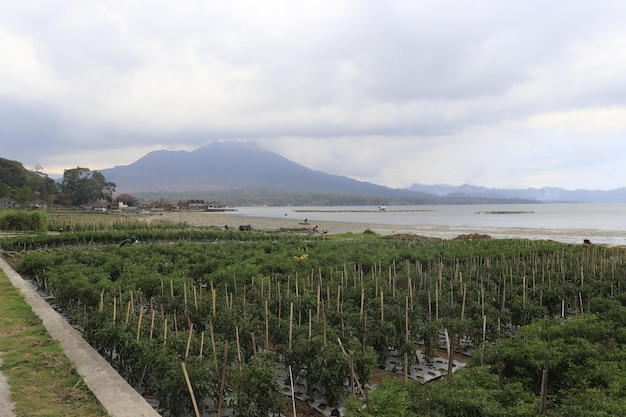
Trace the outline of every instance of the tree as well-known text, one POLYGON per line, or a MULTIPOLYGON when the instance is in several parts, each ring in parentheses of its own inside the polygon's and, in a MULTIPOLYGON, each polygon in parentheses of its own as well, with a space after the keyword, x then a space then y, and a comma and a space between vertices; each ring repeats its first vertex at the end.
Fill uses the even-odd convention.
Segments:
POLYGON ((27 177, 27 172, 21 163, 17 161, 8 160, 0 157, 0 182, 5 184, 14 189, 19 188, 26 185, 27 177))
POLYGON ((44 172, 41 166, 38 165, 28 172, 27 186, 41 199, 50 203, 59 190, 58 184, 44 172))
POLYGON ((85 168, 78 167, 70 170, 65 170, 61 186, 62 191, 69 199, 73 205, 78 206, 93 201, 104 199, 108 201, 112 201, 112 196, 117 184, 107 181, 102 173, 85 168))

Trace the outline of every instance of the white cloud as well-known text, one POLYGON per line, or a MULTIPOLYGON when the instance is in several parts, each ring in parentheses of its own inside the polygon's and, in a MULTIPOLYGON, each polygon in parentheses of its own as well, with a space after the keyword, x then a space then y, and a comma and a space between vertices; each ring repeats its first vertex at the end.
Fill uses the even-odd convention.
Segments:
POLYGON ((7 120, 0 128, 1 143, 20 139, 15 146, 4 148, 1 156, 56 169, 88 165, 101 168, 130 163, 149 150, 164 148, 192 149, 215 139, 251 140, 313 169, 402 188, 416 182, 525 187, 550 185, 567 187, 610 188, 626 185, 622 168, 626 113, 626 30, 622 22, 626 4, 613 1, 502 2, 494 0, 460 1, 287 1, 179 2, 160 0, 149 4, 124 1, 97 3, 69 0, 59 4, 34 0, 0 3, 0 116, 7 120))

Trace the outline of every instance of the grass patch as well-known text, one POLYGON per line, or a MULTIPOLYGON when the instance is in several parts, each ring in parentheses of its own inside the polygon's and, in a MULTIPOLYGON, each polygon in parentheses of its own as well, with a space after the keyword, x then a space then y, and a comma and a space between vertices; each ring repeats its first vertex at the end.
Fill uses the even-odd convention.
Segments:
POLYGON ((8 277, 0 270, 0 350, 3 362, 2 371, 7 378, 11 388, 12 400, 15 404, 15 411, 18 416, 29 416, 99 417, 109 415, 87 387, 71 362, 65 355, 58 342, 52 339, 38 317, 32 311, 30 307, 25 301, 19 290, 12 286, 8 277))

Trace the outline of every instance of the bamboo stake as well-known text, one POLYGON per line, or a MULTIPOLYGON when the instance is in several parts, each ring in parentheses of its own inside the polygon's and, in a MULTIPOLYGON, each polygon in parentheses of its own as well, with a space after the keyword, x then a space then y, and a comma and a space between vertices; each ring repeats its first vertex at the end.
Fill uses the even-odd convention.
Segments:
POLYGON ((361 298, 360 313, 360 317, 363 317, 364 311, 364 304, 365 292, 363 284, 361 287, 361 298))
POLYGON ((439 318, 439 285, 436 285, 435 288, 435 317, 437 321, 439 318))
POLYGON ((253 332, 251 332, 251 337, 253 352, 254 358, 257 359, 257 347, 255 337, 255 333, 253 332))
POLYGON ((222 375, 220 387, 220 392, 219 396, 217 412, 217 416, 221 416, 221 411, 223 403, 224 398, 224 390, 226 377, 227 359, 228 345, 228 341, 225 342, 224 351, 223 364, 222 371, 222 375))
POLYGON ((219 369, 217 357, 217 351, 215 342, 214 331, 212 321, 209 322, 211 343, 212 348, 214 367, 215 365, 216 376, 219 372, 219 369))
POLYGON ((164 332, 163 341, 164 347, 167 343, 167 318, 165 318, 164 323, 164 332))
POLYGON ((294 387, 292 369, 290 364, 289 367, 289 373, 290 377, 291 393, 292 404, 293 416, 295 417, 297 416, 296 411, 295 392, 294 387))
POLYGON ((467 289, 467 283, 463 284, 463 297, 462 302, 461 317, 461 321, 465 320, 464 319, 465 307, 466 303, 467 289))
POLYGON ((181 364, 187 386, 190 394, 196 417, 201 417, 193 390, 189 377, 184 361, 181 364))
POLYGON ((104 309, 104 287, 101 291, 100 297, 99 308, 99 313, 102 313, 104 309))
POLYGON ((288 345, 290 351, 292 349, 293 329, 293 310, 294 306, 292 301, 290 304, 289 329, 289 340, 288 345))
POLYGON ((451 383, 452 379, 454 362, 454 351, 456 336, 456 329, 453 328, 450 337, 446 334, 446 339, 448 343, 448 373, 447 377, 448 379, 448 383, 451 383))
POLYGON ((140 313, 137 328, 136 341, 139 342, 140 338, 141 327, 143 316, 143 307, 140 307, 140 313))
POLYGON ((317 288, 317 321, 319 321, 320 315, 321 303, 321 299, 320 301, 321 295, 320 293, 321 289, 319 285, 317 288))
POLYGON ((153 333, 155 322, 155 310, 153 307, 153 301, 151 298, 151 322, 150 333, 150 337, 148 338, 152 339, 153 337, 153 333))
MULTIPOLYGON (((405 296, 405 343, 408 344, 409 340, 409 329, 408 306, 408 296, 405 296)), ((404 356, 404 381, 407 382, 408 380, 408 374, 409 370, 408 361, 408 355, 405 351, 404 356)))
POLYGON ((526 308, 526 300, 527 294, 526 281, 526 277, 524 274, 523 279, 523 310, 527 309, 526 308))
POLYGON ((265 344, 264 346, 265 350, 269 350, 269 326, 268 307, 268 303, 267 299, 264 300, 265 318, 265 344))
POLYGON ((211 288, 212 300, 212 312, 213 316, 216 316, 216 290, 215 288, 211 288))
MULTIPOLYGON (((357 385, 358 388, 367 403, 367 396, 353 368, 352 367, 351 372, 352 376, 357 385)), ((342 343, 340 338, 337 339, 337 340, 341 348, 343 354, 346 359, 350 359, 342 343)))
POLYGON ((187 343, 186 348, 185 359, 187 359, 189 355, 190 348, 193 332, 193 323, 191 323, 190 326, 189 334, 187 343))
POLYGON ((244 285, 242 299, 242 304, 243 314, 244 320, 246 317, 246 310, 247 302, 246 298, 247 294, 247 289, 246 285, 244 285))
POLYGON ((117 299, 115 296, 113 299, 113 324, 117 323, 116 322, 117 306, 117 299))
POLYGON ((239 329, 237 325, 236 328, 236 338, 237 356, 240 373, 242 370, 242 361, 243 363, 241 352, 239 334, 239 329))
POLYGON ((204 344, 205 332, 201 332, 201 337, 200 346, 199 357, 202 358, 203 356, 203 348, 204 344))
POLYGON ((129 301, 127 305, 127 311, 126 316, 125 323, 128 324, 130 315, 131 307, 131 301, 129 301))

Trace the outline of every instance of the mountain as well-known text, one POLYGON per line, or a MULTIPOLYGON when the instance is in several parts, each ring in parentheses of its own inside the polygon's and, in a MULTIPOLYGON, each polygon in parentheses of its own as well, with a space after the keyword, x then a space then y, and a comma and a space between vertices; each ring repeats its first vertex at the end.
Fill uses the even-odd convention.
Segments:
MULTIPOLYGON (((386 204, 390 201, 409 203, 432 202, 440 198, 424 193, 410 190, 395 189, 316 171, 295 163, 275 153, 263 149, 253 144, 237 142, 213 142, 208 145, 191 152, 162 150, 151 152, 135 162, 129 165, 100 170, 107 180, 117 184, 116 193, 127 193, 139 196, 161 196, 183 198, 198 198, 200 194, 232 199, 236 195, 240 202, 244 195, 252 199, 261 196, 273 196, 275 201, 278 196, 292 195, 337 196, 369 196, 381 199, 378 204, 386 204)), ((284 201, 290 205, 292 201, 284 201)))
POLYGON ((488 198, 521 199, 533 200, 544 203, 568 202, 583 203, 626 203, 626 186, 612 190, 586 190, 582 189, 574 190, 568 190, 560 188, 550 187, 518 189, 502 189, 490 188, 467 185, 456 186, 446 185, 428 185, 414 184, 406 189, 408 190, 436 195, 440 197, 454 197, 458 198, 465 196, 472 198, 488 198))

